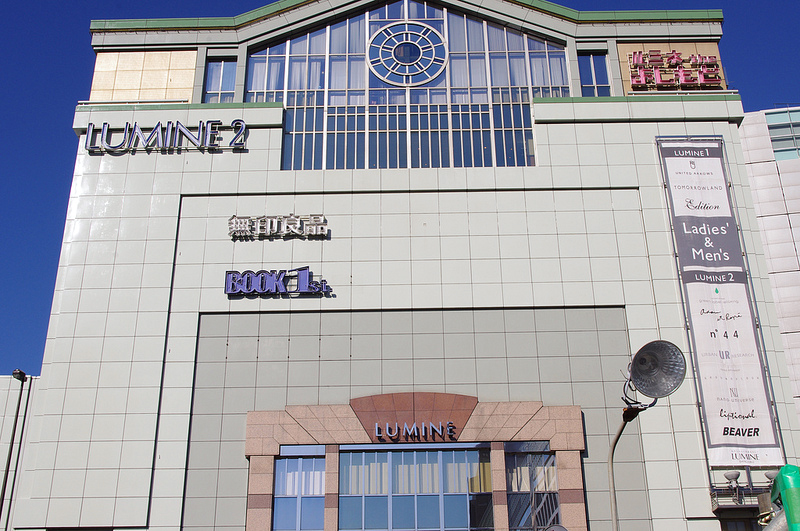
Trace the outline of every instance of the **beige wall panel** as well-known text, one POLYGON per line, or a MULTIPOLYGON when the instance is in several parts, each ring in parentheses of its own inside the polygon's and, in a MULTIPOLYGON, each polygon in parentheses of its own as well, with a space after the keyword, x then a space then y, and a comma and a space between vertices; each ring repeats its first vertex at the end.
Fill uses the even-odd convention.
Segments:
POLYGON ((94 76, 89 100, 94 102, 105 101, 155 101, 167 99, 173 99, 191 102, 197 53, 195 50, 183 51, 121 52, 102 52, 97 54, 94 76))

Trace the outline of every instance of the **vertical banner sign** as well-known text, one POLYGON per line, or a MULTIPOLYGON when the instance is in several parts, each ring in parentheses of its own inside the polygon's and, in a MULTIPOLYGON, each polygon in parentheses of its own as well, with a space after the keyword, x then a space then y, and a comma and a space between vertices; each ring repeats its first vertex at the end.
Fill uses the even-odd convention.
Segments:
POLYGON ((710 466, 779 466, 785 463, 779 444, 763 367, 741 245, 731 204, 723 162, 722 140, 711 139, 681 140, 661 138, 657 140, 671 204, 674 233, 693 343, 709 461, 710 466))

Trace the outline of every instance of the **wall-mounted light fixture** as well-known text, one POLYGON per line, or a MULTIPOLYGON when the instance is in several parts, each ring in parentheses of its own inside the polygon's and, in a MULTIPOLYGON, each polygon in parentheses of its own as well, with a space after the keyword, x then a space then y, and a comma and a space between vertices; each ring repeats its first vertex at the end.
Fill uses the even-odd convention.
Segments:
POLYGON ((623 420, 609 449, 608 469, 610 493, 612 531, 618 531, 618 520, 616 494, 613 466, 614 451, 626 424, 635 419, 639 413, 655 405, 658 399, 674 393, 680 386, 685 378, 686 362, 682 352, 677 346, 670 342, 658 339, 643 346, 634 356, 629 366, 629 374, 623 388, 623 401, 627 404, 623 411, 623 420), (633 398, 632 394, 636 391, 654 400, 650 404, 645 404, 633 398))

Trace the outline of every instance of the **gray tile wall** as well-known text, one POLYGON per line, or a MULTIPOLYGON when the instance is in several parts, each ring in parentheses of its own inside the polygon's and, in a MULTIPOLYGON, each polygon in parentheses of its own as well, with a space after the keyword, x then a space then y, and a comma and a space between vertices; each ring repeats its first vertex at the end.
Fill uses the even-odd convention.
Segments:
MULTIPOLYGON (((580 405, 585 415, 587 445, 584 460, 590 521, 608 518, 608 488, 605 471, 609 433, 614 433, 620 418, 622 373, 630 360, 624 308, 588 308, 447 310, 209 314, 200 315, 184 512, 185 529, 244 529, 248 468, 244 454, 246 411, 283 409, 291 397, 306 404, 320 403, 320 389, 340 387, 344 401, 388 388, 394 390, 455 392, 475 395, 479 387, 488 386, 504 400, 541 400, 546 405, 580 405)), ((629 427, 617 453, 622 517, 631 528, 650 529, 650 514, 640 436, 635 424, 629 427)))

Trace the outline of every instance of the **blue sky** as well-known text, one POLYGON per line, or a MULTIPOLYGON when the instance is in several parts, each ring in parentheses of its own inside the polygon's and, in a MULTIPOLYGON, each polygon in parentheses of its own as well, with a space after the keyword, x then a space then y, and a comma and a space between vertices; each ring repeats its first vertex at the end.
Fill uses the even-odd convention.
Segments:
MULTIPOLYGON (((95 57, 90 45, 89 23, 91 19, 233 16, 269 3, 262 0, 243 0, 226 4, 211 0, 173 1, 138 0, 134 2, 69 2, 46 0, 34 4, 13 1, 4 6, 0 28, 6 44, 2 72, 2 119, 0 129, 3 189, 0 198, 4 258, 0 263, 0 374, 10 374, 15 367, 35 375, 40 373, 77 142, 71 127, 76 102, 88 99, 95 57)), ((720 56, 730 88, 740 90, 746 112, 788 105, 800 106, 800 70, 795 63, 800 46, 800 1, 780 0, 758 4, 737 0, 722 2, 718 0, 658 0, 651 3, 629 0, 563 0, 562 5, 583 10, 723 8, 725 18, 720 56)))

